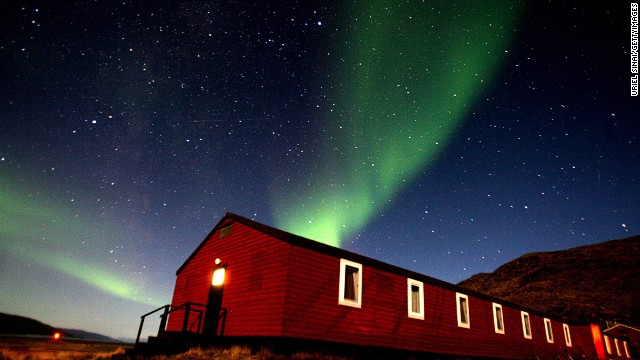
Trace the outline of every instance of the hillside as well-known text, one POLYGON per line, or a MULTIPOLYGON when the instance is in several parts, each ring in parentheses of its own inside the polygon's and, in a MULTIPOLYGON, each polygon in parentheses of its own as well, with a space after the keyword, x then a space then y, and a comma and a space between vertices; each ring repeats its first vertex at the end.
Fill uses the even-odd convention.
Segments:
POLYGON ((482 293, 529 307, 572 322, 603 322, 607 320, 614 320, 633 325, 640 325, 640 236, 559 251, 527 254, 500 267, 492 273, 483 273, 475 275, 458 284, 463 287, 482 293))
POLYGON ((109 342, 119 342, 112 338, 99 334, 88 332, 81 330, 56 328, 33 319, 21 316, 0 313, 0 334, 17 335, 29 335, 52 336, 54 332, 59 331, 66 337, 75 339, 96 341, 109 342))
POLYGON ((40 322, 36 320, 24 317, 2 313, 0 313, 0 334, 23 335, 42 335, 51 336, 57 329, 49 325, 40 322))

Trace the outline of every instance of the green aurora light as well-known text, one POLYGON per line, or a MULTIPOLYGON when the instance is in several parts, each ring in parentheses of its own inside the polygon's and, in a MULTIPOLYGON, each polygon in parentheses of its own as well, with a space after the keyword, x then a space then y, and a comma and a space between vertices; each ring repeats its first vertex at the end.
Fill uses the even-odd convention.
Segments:
POLYGON ((93 287, 120 298, 145 304, 156 305, 158 300, 150 296, 140 293, 140 287, 114 269, 110 269, 100 263, 103 259, 82 254, 71 246, 73 242, 80 243, 84 240, 93 251, 101 240, 97 233, 111 234, 109 236, 124 236, 120 232, 107 225, 100 226, 100 222, 87 220, 86 216, 60 206, 62 202, 44 198, 42 194, 31 196, 28 191, 20 190, 5 178, 0 178, 0 207, 0 250, 5 253, 24 260, 34 262, 40 265, 57 271, 79 280, 93 287))
POLYGON ((521 5, 514 2, 461 2, 439 1, 419 2, 367 1, 338 12, 346 15, 345 28, 351 29, 347 38, 337 42, 330 58, 339 59, 329 68, 327 85, 332 106, 322 114, 327 123, 328 140, 324 145, 322 163, 311 168, 303 178, 274 198, 274 213, 278 226, 291 232, 335 246, 362 227, 392 199, 399 190, 434 161, 463 121, 471 106, 488 86, 500 69, 513 36, 521 5))

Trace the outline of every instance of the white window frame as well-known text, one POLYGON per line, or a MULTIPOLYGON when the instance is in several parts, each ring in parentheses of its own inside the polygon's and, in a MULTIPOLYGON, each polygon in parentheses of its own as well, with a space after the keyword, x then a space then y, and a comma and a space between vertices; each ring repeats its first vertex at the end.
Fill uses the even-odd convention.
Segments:
POLYGON ((568 347, 572 347, 572 341, 571 336, 570 329, 568 324, 563 324, 563 330, 565 338, 566 346, 568 347))
POLYGON ((503 309, 501 304, 493 303, 492 304, 493 313, 494 325, 494 329, 496 333, 501 334, 505 334, 504 313, 503 309), (500 329, 498 325, 499 325, 498 318, 498 309, 500 310, 501 322, 502 328, 500 329))
POLYGON ((456 293, 456 300, 457 318, 457 322, 459 327, 466 328, 470 328, 470 311, 469 300, 467 295, 459 293, 456 293), (466 309, 466 322, 462 321, 461 303, 460 299, 465 299, 466 309))
POLYGON ((630 352, 627 341, 623 341, 624 351, 625 349, 625 354, 627 358, 631 358, 630 352))
POLYGON ((621 356, 621 354, 619 346, 619 342, 618 338, 614 338, 614 342, 616 350, 617 356, 621 356))
POLYGON ((362 300, 362 264, 357 263, 344 259, 340 259, 340 268, 339 291, 339 299, 338 304, 348 306, 359 308, 361 308, 362 300), (356 292, 357 293, 355 301, 351 299, 345 298, 345 275, 347 266, 353 267, 358 269, 358 280, 356 292))
POLYGON ((546 318, 544 318, 544 325, 545 329, 546 339, 548 343, 554 343, 554 338, 553 334, 552 323, 550 319, 546 318))
POLYGON ((524 338, 528 339, 532 339, 531 320, 530 315, 527 313, 529 312, 521 311, 521 315, 523 332, 524 338))
POLYGON ((606 335, 604 335, 605 342, 605 346, 608 354, 612 354, 612 350, 610 340, 608 336, 606 335))
POLYGON ((407 295, 408 317, 416 319, 424 320, 424 284, 421 282, 413 279, 407 278, 407 295), (418 287, 419 297, 419 312, 413 312, 413 286, 418 287))

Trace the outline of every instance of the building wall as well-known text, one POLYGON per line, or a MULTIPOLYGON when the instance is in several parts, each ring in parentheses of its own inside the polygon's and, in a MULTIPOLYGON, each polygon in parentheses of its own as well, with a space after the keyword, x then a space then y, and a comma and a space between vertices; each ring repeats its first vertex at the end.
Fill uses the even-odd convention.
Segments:
MULTIPOLYGON (((562 323, 552 320, 554 343, 547 343, 543 318, 530 312, 532 339, 524 339, 520 310, 502 304, 505 328, 505 334, 497 334, 494 329, 492 301, 469 295, 470 328, 459 327, 457 321, 456 288, 450 285, 445 286, 427 277, 418 276, 415 280, 424 281, 424 319, 416 319, 408 317, 407 292, 407 277, 395 272, 372 266, 370 259, 340 251, 317 251, 278 239, 239 222, 227 219, 225 224, 233 222, 233 229, 230 235, 220 239, 220 227, 203 244, 178 274, 172 304, 174 308, 186 302, 206 303, 215 259, 219 258, 228 265, 222 306, 228 309, 225 331, 226 336, 268 336, 298 338, 364 345, 369 345, 456 355, 504 358, 550 358, 567 350, 573 358, 584 355, 591 359, 597 358, 590 326, 570 326, 573 347, 566 347, 562 323), (347 260, 362 264, 362 303, 360 308, 339 305, 340 256, 347 256, 347 260)), ((167 331, 181 331, 184 313, 180 311, 172 314, 169 319, 167 331)))
MULTIPOLYGON (((603 332, 605 335, 609 335, 613 337, 618 337, 622 341, 627 341, 628 346, 630 354, 633 358, 640 358, 640 352, 638 351, 640 348, 640 332, 638 329, 630 327, 623 325, 618 325, 603 332)), ((623 359, 626 355, 623 350, 623 359)))
MULTIPOLYGON (((226 275, 222 306, 228 309, 225 331, 226 336, 281 336, 281 330, 285 292, 288 255, 291 245, 238 222, 233 222, 233 228, 230 235, 220 239, 220 230, 216 231, 180 272, 177 277, 172 303, 172 309, 188 301, 206 304, 215 260, 219 258, 228 265, 226 275)), ((170 315, 167 328, 168 331, 181 331, 184 314, 182 310, 170 315)))
MULTIPOLYGON (((340 265, 340 258, 299 247, 293 247, 288 278, 283 336, 366 345, 373 345, 423 351, 473 356, 488 356, 510 358, 529 358, 563 353, 566 346, 562 323, 552 321, 554 344, 547 343, 543 318, 530 312, 532 339, 525 339, 522 328, 521 311, 503 306, 505 334, 497 334, 494 329, 492 302, 469 296, 470 329, 459 327, 457 321, 456 291, 424 283, 425 320, 408 318, 407 299, 407 277, 380 270, 363 264, 362 295, 362 307, 358 308, 338 304, 340 265)), ((591 334, 576 327, 570 327, 574 346, 568 349, 570 353, 584 353, 595 359, 595 351, 592 344, 582 342, 577 338, 591 334)), ((357 262, 357 259, 346 259, 357 262)))
POLYGON ((571 331, 573 346, 569 350, 570 355, 576 360, 575 354, 584 354, 590 359, 597 359, 598 357, 596 346, 594 341, 594 337, 592 332, 591 325, 582 325, 578 326, 570 326, 571 331))

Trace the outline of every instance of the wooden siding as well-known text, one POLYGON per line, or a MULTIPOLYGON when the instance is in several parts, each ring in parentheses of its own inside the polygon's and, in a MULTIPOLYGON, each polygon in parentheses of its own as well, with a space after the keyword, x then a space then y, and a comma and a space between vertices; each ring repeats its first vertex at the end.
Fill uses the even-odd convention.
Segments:
MULTIPOLYGON (((640 330, 636 328, 631 327, 624 325, 617 325, 603 331, 603 334, 615 337, 617 337, 622 341, 627 341, 627 345, 629 348, 630 354, 633 358, 638 359, 640 358, 640 330)), ((626 358, 626 355, 623 350, 623 354, 622 358, 626 358)))
POLYGON ((592 325, 575 325, 570 327, 571 334, 572 340, 572 347, 568 348, 568 352, 574 359, 578 358, 573 354, 585 354, 588 359, 598 359, 598 356, 596 347, 591 329, 592 325))
MULTIPOLYGON (((459 327, 457 321, 456 292, 428 283, 424 283, 424 296, 425 316, 424 320, 409 318, 407 312, 407 278, 363 264, 363 291, 361 308, 338 305, 340 258, 299 247, 294 247, 291 254, 284 320, 283 335, 289 337, 331 341, 361 345, 372 345, 447 354, 509 358, 531 358, 563 353, 566 347, 562 323, 552 320, 554 343, 547 343, 543 318, 530 312, 532 339, 524 339, 520 310, 510 308, 503 304, 505 334, 495 333, 492 302, 469 295, 469 309, 470 329, 459 327)), ((593 346, 578 339, 590 335, 574 327, 570 327, 575 350, 586 350, 591 355, 593 346)))
MULTIPOLYGON (((187 302, 206 303, 215 259, 219 258, 228 265, 226 275, 222 307, 228 308, 225 335, 234 336, 280 336, 284 308, 285 282, 290 245, 277 239, 238 222, 234 222, 231 235, 219 239, 219 230, 215 231, 178 274, 172 302, 172 309, 187 302)), ((168 331, 181 331, 184 314, 182 310, 170 315, 167 328, 168 331)))
MULTIPOLYGON (((573 347, 567 348, 562 323, 551 319, 554 343, 547 343, 543 316, 533 311, 529 311, 532 339, 524 338, 520 307, 479 294, 469 292, 450 284, 386 264, 346 251, 321 244, 230 214, 225 217, 178 271, 172 305, 176 307, 186 302, 206 303, 215 259, 219 258, 228 265, 222 306, 228 309, 225 336, 262 336, 309 339, 368 346, 370 345, 454 355, 517 359, 532 358, 552 358, 567 351, 575 360, 583 354, 592 359, 598 358, 590 326, 570 326, 573 347), (362 264, 362 296, 360 308, 339 304, 340 257, 362 264), (409 318, 407 306, 407 277, 424 283, 424 319, 409 318), (470 328, 459 327, 457 320, 456 291, 468 296, 470 328), (495 332, 492 301, 502 305, 505 334, 495 332), (234 228, 230 235, 219 239, 220 228, 232 223, 234 228)), ((171 331, 181 331, 184 313, 176 312, 170 316, 167 329, 171 331)))

